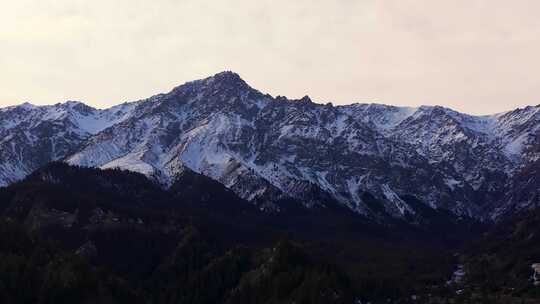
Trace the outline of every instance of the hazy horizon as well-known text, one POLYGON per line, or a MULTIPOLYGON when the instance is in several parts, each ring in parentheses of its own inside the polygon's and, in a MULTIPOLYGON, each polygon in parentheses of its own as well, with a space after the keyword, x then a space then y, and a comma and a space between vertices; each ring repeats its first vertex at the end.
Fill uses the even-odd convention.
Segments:
POLYGON ((540 2, 528 0, 510 2, 499 0, 454 1, 446 3, 421 0, 389 1, 362 0, 318 1, 251 1, 243 0, 219 2, 158 0, 149 4, 143 1, 47 1, 23 0, 6 4, 0 14, 0 45, 2 49, 0 79, 4 89, 0 91, 0 107, 28 102, 38 105, 77 100, 98 108, 105 108, 122 102, 139 100, 161 93, 188 81, 204 78, 224 70, 235 71, 254 88, 274 96, 283 95, 293 99, 308 95, 316 102, 340 105, 355 103, 377 103, 401 106, 440 105, 465 113, 480 115, 498 113, 529 105, 540 105, 540 79, 532 72, 540 69, 540 21, 534 13, 540 9, 540 2))

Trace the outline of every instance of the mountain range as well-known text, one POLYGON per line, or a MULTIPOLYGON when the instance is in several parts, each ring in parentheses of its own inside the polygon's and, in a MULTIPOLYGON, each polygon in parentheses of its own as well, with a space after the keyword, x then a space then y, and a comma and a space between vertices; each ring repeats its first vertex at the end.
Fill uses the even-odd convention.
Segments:
POLYGON ((481 220, 497 219, 538 205, 540 180, 537 173, 540 168, 540 106, 532 106, 494 115, 474 116, 438 106, 404 107, 361 103, 339 106, 315 103, 308 97, 296 100, 265 94, 251 87, 235 73, 226 71, 205 79, 185 83, 164 94, 103 109, 96 109, 79 102, 72 101, 46 106, 38 106, 27 103, 0 109, 0 187, 12 184, 52 161, 62 161, 72 165, 101 168, 118 168, 145 174, 163 188, 170 188, 185 172, 195 172, 215 180, 264 211, 278 213, 291 206, 282 205, 285 201, 303 208, 328 208, 332 205, 344 206, 360 215, 376 219, 385 218, 414 219, 420 217, 422 208, 447 210, 459 217, 470 217, 481 220))

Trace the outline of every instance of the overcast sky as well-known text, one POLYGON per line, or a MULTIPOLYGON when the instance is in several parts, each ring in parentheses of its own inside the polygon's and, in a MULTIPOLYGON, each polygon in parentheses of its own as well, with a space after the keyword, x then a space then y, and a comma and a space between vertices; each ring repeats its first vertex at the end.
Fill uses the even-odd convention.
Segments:
POLYGON ((26 101, 36 104, 48 104, 69 100, 79 100, 98 107, 105 107, 125 101, 136 100, 166 91, 183 82, 212 75, 223 70, 233 70, 254 87, 266 93, 294 98, 310 95, 314 101, 347 104, 355 102, 373 102, 400 105, 438 104, 474 114, 487 114, 540 103, 540 0, 329 0, 325 1, 309 0, 230 0, 155 0, 151 1, 133 0, 19 0, 3 2, 0 12, 0 107, 26 101))

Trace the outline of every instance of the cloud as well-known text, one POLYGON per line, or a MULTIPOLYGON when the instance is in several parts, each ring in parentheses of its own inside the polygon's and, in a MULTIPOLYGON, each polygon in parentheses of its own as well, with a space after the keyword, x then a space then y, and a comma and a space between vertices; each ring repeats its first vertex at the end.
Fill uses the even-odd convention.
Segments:
POLYGON ((0 84, 0 106, 27 101, 39 104, 53 103, 69 99, 77 99, 102 107, 167 91, 180 83, 228 69, 238 72, 253 86, 269 93, 298 97, 308 94, 320 102, 332 101, 341 104, 363 101, 405 105, 440 104, 473 113, 491 113, 529 104, 537 104, 540 91, 540 81, 535 72, 540 70, 540 20, 534 15, 540 8, 539 1, 468 0, 444 1, 410 0, 269 1, 227 0, 220 1, 194 0, 157 0, 152 2, 137 0, 86 1, 78 0, 19 0, 5 4, 0 14, 0 84))

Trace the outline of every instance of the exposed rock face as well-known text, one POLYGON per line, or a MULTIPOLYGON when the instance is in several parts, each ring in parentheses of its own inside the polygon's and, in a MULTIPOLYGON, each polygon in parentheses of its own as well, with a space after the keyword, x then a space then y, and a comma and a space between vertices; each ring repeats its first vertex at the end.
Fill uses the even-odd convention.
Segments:
POLYGON ((532 277, 533 283, 535 286, 539 286, 540 284, 540 263, 534 263, 536 264, 532 264, 531 267, 533 271, 533 275, 532 277))
POLYGON ((402 198, 410 194, 432 208, 445 208, 456 214, 484 218, 499 216, 535 205, 538 198, 534 169, 539 157, 539 107, 529 107, 491 116, 471 116, 440 107, 407 108, 373 104, 357 104, 336 107, 314 103, 307 97, 297 100, 267 96, 250 87, 235 73, 224 72, 208 78, 187 83, 166 94, 100 111, 74 102, 45 107, 25 105, 3 109, 0 113, 0 169, 0 183, 7 184, 19 179, 49 160, 64 159, 71 164, 104 168, 116 167, 139 172, 152 177, 164 185, 172 184, 176 176, 187 168, 217 180, 242 197, 266 209, 278 208, 271 202, 287 197, 298 198, 308 207, 325 204, 321 197, 331 197, 356 212, 370 216, 376 211, 363 198, 367 192, 377 199, 385 213, 394 217, 414 216, 417 211, 402 198))

